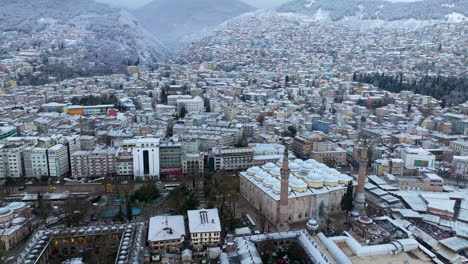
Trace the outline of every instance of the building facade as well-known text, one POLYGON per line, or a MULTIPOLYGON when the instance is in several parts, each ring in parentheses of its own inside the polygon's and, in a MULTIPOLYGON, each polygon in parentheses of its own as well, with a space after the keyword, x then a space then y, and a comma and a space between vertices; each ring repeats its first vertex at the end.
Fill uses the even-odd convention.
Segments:
POLYGON ((192 244, 195 249, 199 250, 207 246, 216 246, 220 244, 221 240, 221 227, 220 220, 217 207, 212 209, 191 210, 187 211, 189 224, 188 222, 191 241, 192 244))
POLYGON ((184 216, 180 215, 174 215, 170 216, 157 216, 149 218, 148 241, 149 247, 152 254, 156 255, 164 253, 180 253, 181 247, 185 240, 186 234, 184 216))
POLYGON ((133 174, 135 178, 159 178, 160 174, 160 160, 159 151, 160 139, 156 138, 142 138, 136 139, 124 140, 122 146, 124 148, 132 149, 131 150, 133 158, 133 174))
MULTIPOLYGON (((318 162, 312 159, 305 161, 297 159, 289 162, 288 166, 290 173, 288 180, 288 195, 287 218, 288 224, 306 221, 313 217, 319 220, 319 208, 322 207, 325 213, 335 212, 340 210, 341 199, 345 191, 348 183, 352 178, 346 175, 341 174, 336 170, 328 167, 324 164, 318 162)), ((284 162, 281 158, 276 164, 272 163, 268 163, 261 167, 255 166, 250 168, 245 171, 240 173, 240 194, 255 207, 267 220, 267 228, 272 225, 276 226, 279 220, 281 186, 282 178, 280 179, 282 165, 284 162)))
POLYGON ((416 149, 408 148, 403 150, 401 154, 401 158, 403 159, 405 166, 406 169, 418 169, 423 168, 434 169, 435 159, 435 155, 424 149, 416 149))
POLYGON ((210 166, 212 170, 217 171, 224 170, 222 171, 229 170, 227 171, 243 170, 253 166, 253 150, 250 148, 223 148, 221 149, 213 149, 212 155, 210 158, 210 166))
POLYGON ((69 172, 69 167, 68 150, 66 146, 62 144, 57 144, 47 150, 48 163, 49 171, 49 176, 58 178, 64 176, 66 176, 69 172))
POLYGON ((203 175, 204 171, 204 156, 200 154, 184 154, 182 157, 182 173, 185 175, 193 175, 197 174, 199 175, 203 175))

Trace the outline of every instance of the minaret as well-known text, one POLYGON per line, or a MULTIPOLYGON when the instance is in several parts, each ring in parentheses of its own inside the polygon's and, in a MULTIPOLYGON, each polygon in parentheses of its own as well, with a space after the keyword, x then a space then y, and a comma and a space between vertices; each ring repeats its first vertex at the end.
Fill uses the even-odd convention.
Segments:
POLYGON ((289 218, 288 200, 289 178, 290 173, 289 166, 288 150, 288 146, 286 145, 283 156, 283 160, 282 167, 280 171, 281 175, 281 184, 280 197, 279 208, 278 223, 278 227, 279 231, 286 231, 290 229, 288 224, 289 218))
POLYGON ((361 146, 356 149, 357 159, 359 163, 359 169, 358 184, 355 199, 355 209, 359 214, 361 216, 366 216, 365 205, 365 185, 366 181, 367 159, 368 161, 367 152, 367 147, 365 146, 361 146))

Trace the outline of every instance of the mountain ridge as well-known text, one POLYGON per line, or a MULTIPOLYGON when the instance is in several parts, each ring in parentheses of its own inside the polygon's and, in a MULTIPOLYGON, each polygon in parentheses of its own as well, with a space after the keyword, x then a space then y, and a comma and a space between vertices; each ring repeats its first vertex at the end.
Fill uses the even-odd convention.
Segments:
POLYGON ((346 17, 355 16, 362 20, 378 20, 393 21, 406 19, 427 20, 446 20, 449 14, 456 13, 468 16, 468 1, 460 0, 419 0, 401 1, 379 0, 336 0, 332 1, 324 0, 292 0, 275 9, 280 12, 289 12, 303 14, 312 17, 316 16, 318 12, 323 12, 327 13, 332 21, 339 21, 346 17))

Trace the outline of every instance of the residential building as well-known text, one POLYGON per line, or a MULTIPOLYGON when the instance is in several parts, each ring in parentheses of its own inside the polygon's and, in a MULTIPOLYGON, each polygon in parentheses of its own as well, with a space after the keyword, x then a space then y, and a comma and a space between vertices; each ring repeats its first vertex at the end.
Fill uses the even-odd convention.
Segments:
POLYGON ((452 170, 453 174, 458 175, 459 175, 463 178, 468 178, 468 156, 454 156, 452 160, 452 170))
POLYGON ((15 179, 20 179, 23 175, 23 146, 16 144, 10 144, 6 145, 0 145, 0 178, 4 178, 9 177, 15 179))
POLYGON ((169 216, 154 216, 149 219, 148 238, 148 243, 151 253, 155 255, 166 253, 180 253, 181 248, 185 240, 186 234, 184 216, 180 215, 175 215, 169 216))
POLYGON ((195 249, 199 250, 207 246, 218 246, 221 241, 221 227, 220 220, 217 208, 212 209, 191 210, 187 211, 188 217, 188 221, 190 236, 192 244, 195 249))
POLYGON ((199 113, 200 112, 204 112, 204 100, 200 96, 196 96, 192 99, 179 99, 176 101, 177 105, 177 107, 179 110, 179 112, 181 108, 184 107, 188 113, 193 112, 199 113))
POLYGON ((310 153, 312 150, 315 142, 318 142, 323 140, 323 139, 322 135, 318 134, 313 134, 315 135, 307 136, 297 136, 295 137, 292 145, 293 154, 300 158, 304 158, 306 159, 310 157, 310 153))
POLYGON ((244 170, 252 166, 253 166, 253 149, 245 147, 247 148, 215 148, 212 152, 210 158, 210 168, 215 171, 231 171, 244 170))
POLYGON ((35 147, 29 147, 24 149, 23 153, 24 161, 25 173, 25 177, 28 178, 41 179, 41 177, 47 177, 49 174, 48 165, 47 148, 35 147))
POLYGON ((321 142, 317 142, 313 145, 313 149, 310 153, 310 158, 314 159, 319 162, 326 164, 332 167, 344 165, 348 162, 346 160, 347 152, 343 149, 337 146, 330 142, 321 142))
POLYGON ((453 151, 462 155, 468 155, 468 141, 451 141, 450 144, 450 149, 454 150, 453 151))
POLYGON ((133 164, 133 156, 131 150, 132 149, 119 149, 119 150, 116 155, 116 176, 125 178, 133 176, 134 171, 133 164))
POLYGON ((52 177, 59 178, 63 176, 67 176, 69 172, 69 167, 68 150, 66 146, 62 144, 58 144, 49 148, 47 151, 48 161, 49 173, 49 177, 52 177))
POLYGON ((116 149, 112 148, 106 149, 96 149, 92 151, 78 151, 72 154, 71 158, 72 176, 80 178, 91 178, 110 177, 115 176, 117 172, 116 167, 116 149))
POLYGON ((195 154, 186 154, 182 155, 182 173, 185 175, 197 175, 195 174, 203 175, 204 171, 204 156, 201 154, 197 154, 193 153, 195 154))

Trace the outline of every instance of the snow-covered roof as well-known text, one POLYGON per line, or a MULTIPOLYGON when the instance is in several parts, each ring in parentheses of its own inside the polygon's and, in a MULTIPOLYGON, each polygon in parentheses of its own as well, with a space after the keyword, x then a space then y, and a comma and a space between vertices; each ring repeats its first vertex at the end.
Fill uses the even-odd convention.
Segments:
POLYGON ((192 233, 221 232, 221 228, 219 216, 217 207, 213 209, 209 209, 191 210, 187 211, 189 224, 189 231, 192 233))
POLYGON ((439 241, 439 242, 443 244, 443 245, 456 252, 459 251, 466 249, 468 249, 468 240, 464 238, 458 237, 452 237, 439 241))
POLYGON ((174 240, 182 238, 181 237, 186 235, 185 225, 184 220, 184 216, 180 215, 176 215, 172 216, 159 216, 151 217, 149 221, 148 241, 159 241, 174 240))

